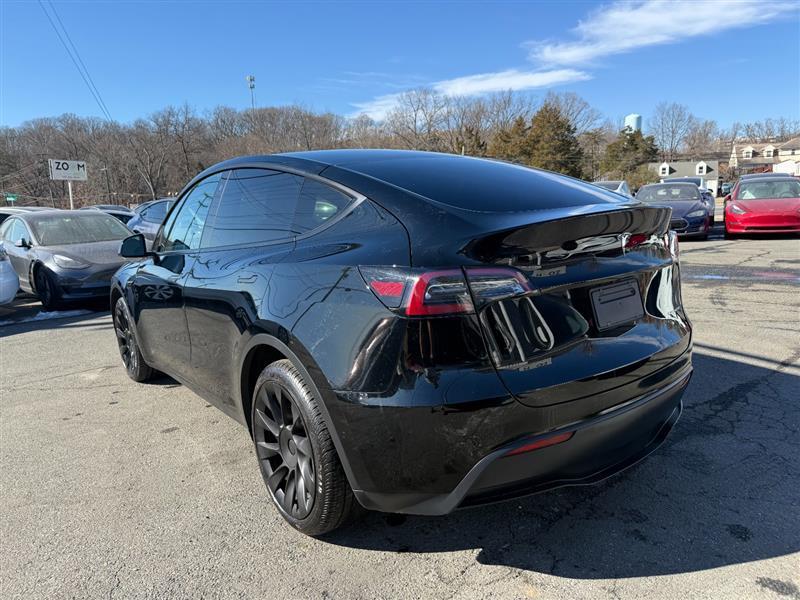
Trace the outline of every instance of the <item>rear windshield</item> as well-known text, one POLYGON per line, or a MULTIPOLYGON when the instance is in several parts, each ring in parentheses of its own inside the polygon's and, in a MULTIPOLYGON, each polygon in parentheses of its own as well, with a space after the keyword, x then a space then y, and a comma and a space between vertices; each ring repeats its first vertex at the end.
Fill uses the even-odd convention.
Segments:
POLYGON ((392 157, 353 163, 344 166, 423 196, 437 202, 458 208, 483 212, 513 212, 588 205, 625 203, 626 199, 620 195, 610 193, 592 184, 547 172, 502 162, 443 154, 429 154, 421 155, 412 153, 409 157, 392 157))
POLYGON ((699 199, 699 188, 693 184, 676 184, 674 185, 664 184, 662 185, 646 186, 640 189, 636 196, 637 200, 648 202, 655 202, 686 201, 699 199))
POLYGON ((679 183, 677 182, 686 183, 690 183, 699 187, 703 182, 701 178, 689 177, 684 177, 677 179, 672 179, 664 180, 664 183, 679 183))
POLYGON ((73 213, 48 215, 27 221, 34 235, 40 244, 45 246, 120 240, 132 234, 118 219, 105 214, 93 214, 87 211, 79 213, 77 211, 73 213))
POLYGON ((619 188, 621 181, 602 181, 600 182, 595 182, 595 185, 610 190, 615 191, 619 188))
POLYGON ((800 197, 800 182, 793 180, 770 180, 756 181, 741 182, 738 195, 738 199, 745 200, 769 199, 782 198, 796 198, 800 197))

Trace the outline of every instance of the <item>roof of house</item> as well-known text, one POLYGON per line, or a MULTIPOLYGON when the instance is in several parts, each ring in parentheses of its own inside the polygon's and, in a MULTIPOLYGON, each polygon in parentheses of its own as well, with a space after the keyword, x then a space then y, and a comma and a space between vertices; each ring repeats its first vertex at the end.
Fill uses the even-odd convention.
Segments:
MULTIPOLYGON (((717 179, 719 176, 719 160, 707 160, 679 161, 668 162, 669 168, 669 177, 702 177, 706 179, 717 179), (697 175, 697 165, 702 162, 707 166, 705 174, 697 175)), ((658 170, 663 163, 649 163, 649 168, 658 170)))
POLYGON ((800 149, 800 136, 792 138, 784 143, 777 144, 779 149, 800 149))

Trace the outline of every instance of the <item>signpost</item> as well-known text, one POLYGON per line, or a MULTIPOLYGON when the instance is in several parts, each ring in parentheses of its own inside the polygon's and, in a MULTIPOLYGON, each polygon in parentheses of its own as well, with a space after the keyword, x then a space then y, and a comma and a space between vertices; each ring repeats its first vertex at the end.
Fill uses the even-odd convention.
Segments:
POLYGON ((17 194, 14 194, 6 193, 5 197, 7 202, 12 204, 16 202, 18 198, 17 194))
POLYGON ((70 209, 74 209, 72 189, 72 181, 86 181, 88 177, 86 163, 83 161, 76 161, 49 159, 49 171, 51 180, 66 180, 68 185, 70 209))

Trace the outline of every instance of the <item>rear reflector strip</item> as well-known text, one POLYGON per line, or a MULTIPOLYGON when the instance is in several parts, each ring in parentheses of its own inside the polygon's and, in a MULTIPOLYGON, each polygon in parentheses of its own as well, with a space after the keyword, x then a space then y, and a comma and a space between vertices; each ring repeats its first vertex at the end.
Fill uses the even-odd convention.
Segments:
POLYGON ((539 439, 535 441, 516 448, 506 453, 504 456, 513 456, 533 451, 565 442, 569 440, 574 435, 575 431, 570 431, 539 439))

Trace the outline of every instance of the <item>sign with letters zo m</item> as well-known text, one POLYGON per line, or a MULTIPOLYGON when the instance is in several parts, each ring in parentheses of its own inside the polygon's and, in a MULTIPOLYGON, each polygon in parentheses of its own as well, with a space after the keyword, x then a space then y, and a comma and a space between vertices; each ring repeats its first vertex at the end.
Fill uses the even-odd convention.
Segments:
POLYGON ((87 169, 85 161, 71 160, 65 160, 49 159, 49 165, 50 179, 54 180, 83 181, 87 181, 87 169))

